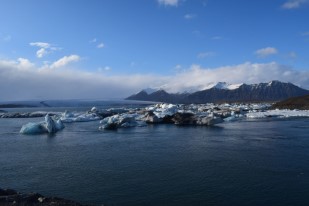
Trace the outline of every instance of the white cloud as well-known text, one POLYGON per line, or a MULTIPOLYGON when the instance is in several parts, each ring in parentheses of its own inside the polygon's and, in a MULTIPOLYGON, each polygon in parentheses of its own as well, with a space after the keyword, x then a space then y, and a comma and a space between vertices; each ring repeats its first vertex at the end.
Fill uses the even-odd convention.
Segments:
POLYGON ((307 3, 309 3, 309 1, 307 0, 289 0, 285 2, 282 6, 283 9, 296 9, 307 3))
POLYGON ((278 80, 286 82, 291 82, 297 85, 299 85, 309 90, 309 70, 296 70, 290 67, 278 64, 274 62, 263 64, 253 63, 247 62, 242 64, 215 68, 203 68, 199 65, 193 65, 188 69, 176 74, 175 76, 169 78, 165 85, 162 88, 170 92, 176 92, 189 90, 193 88, 203 89, 204 86, 210 83, 222 81, 230 83, 246 83, 250 84, 254 83, 267 82, 274 80, 278 80))
POLYGON ((88 42, 92 43, 96 43, 98 41, 96 40, 98 39, 94 38, 88 42))
POLYGON ((169 6, 178 6, 179 2, 179 0, 158 0, 158 2, 160 5, 169 6))
POLYGON ((21 69, 25 70, 32 69, 36 66, 27 59, 23 58, 18 58, 18 62, 17 64, 20 70, 21 69))
POLYGON ((104 72, 88 72, 83 70, 71 69, 64 66, 61 70, 53 69, 42 69, 37 67, 28 60, 21 58, 17 60, 0 60, 0 92, 2 101, 8 100, 43 99, 52 99, 97 98, 124 98, 144 88, 153 87, 163 88, 170 92, 184 91, 194 87, 202 88, 205 85, 212 82, 224 81, 230 83, 251 83, 268 82, 272 80, 278 80, 286 82, 291 82, 304 88, 309 89, 309 70, 296 70, 290 67, 273 62, 264 64, 251 63, 249 62, 237 65, 233 65, 215 68, 204 68, 198 65, 193 65, 189 68, 185 70, 180 70, 175 75, 167 76, 152 75, 148 74, 142 75, 137 74, 125 75, 108 75, 104 72))
POLYGON ((69 56, 65 56, 51 64, 50 67, 51 69, 55 69, 66 66, 67 65, 70 63, 79 61, 80 59, 81 58, 77 55, 71 55, 69 56))
POLYGON ((196 56, 201 59, 203 58, 212 57, 216 55, 216 53, 214 52, 204 52, 200 53, 196 56))
POLYGON ((52 46, 48 43, 44 42, 32 42, 31 41, 30 46, 35 46, 43 48, 48 48, 52 46))
POLYGON ((28 44, 31 46, 39 47, 41 49, 37 50, 36 54, 37 58, 41 58, 45 56, 53 51, 54 51, 62 49, 58 47, 54 47, 50 44, 45 42, 32 42, 28 44))
POLYGON ((40 48, 36 53, 36 54, 38 58, 42 58, 44 56, 48 53, 46 49, 44 48, 40 48))
POLYGON ((92 44, 97 43, 96 46, 96 47, 100 49, 100 48, 104 48, 105 46, 103 42, 98 43, 97 44, 98 40, 97 38, 94 38, 88 42, 92 44))
POLYGON ((97 45, 97 48, 103 48, 105 46, 103 45, 105 44, 101 43, 97 45))
POLYGON ((141 88, 146 88, 150 83, 158 84, 156 81, 163 78, 152 75, 140 75, 136 74, 117 76, 108 76, 104 73, 96 72, 89 72, 69 69, 65 67, 60 70, 42 69, 38 68, 24 69, 25 65, 25 61, 14 61, 0 60, 0 85, 1 101, 23 100, 32 99, 69 99, 86 98, 91 99, 118 98, 122 98, 134 93, 141 88))
POLYGON ((197 17, 197 15, 195 14, 188 14, 184 15, 184 18, 188 20, 190 20, 197 17))
POLYGON ((265 47, 267 48, 263 48, 256 51, 255 53, 258 57, 263 58, 268 56, 273 55, 278 53, 278 50, 276 48, 272 47, 265 47))

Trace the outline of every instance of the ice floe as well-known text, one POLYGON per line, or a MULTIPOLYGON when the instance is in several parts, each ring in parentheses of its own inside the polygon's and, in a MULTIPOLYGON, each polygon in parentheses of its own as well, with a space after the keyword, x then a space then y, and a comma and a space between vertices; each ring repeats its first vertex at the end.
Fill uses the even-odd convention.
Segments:
POLYGON ((281 118, 298 117, 309 117, 309 110, 281 110, 277 109, 275 110, 257 111, 249 111, 245 116, 248 118, 259 118, 276 117, 281 118))
POLYGON ((96 109, 92 108, 91 111, 92 112, 73 112, 65 111, 65 112, 61 114, 60 120, 63 122, 67 123, 76 122, 84 122, 100 120, 102 118, 96 113, 96 109))
POLYGON ((107 117, 100 121, 100 124, 103 124, 98 128, 101 129, 112 130, 120 128, 131 127, 135 127, 140 126, 138 127, 145 126, 146 126, 146 123, 143 121, 138 120, 138 114, 118 114, 108 117, 107 117))

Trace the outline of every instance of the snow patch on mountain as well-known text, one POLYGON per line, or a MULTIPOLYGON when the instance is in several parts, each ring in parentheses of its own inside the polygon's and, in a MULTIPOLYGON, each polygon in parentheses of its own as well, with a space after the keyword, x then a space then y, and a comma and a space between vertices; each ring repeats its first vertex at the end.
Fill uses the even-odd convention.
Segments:
POLYGON ((244 83, 236 84, 231 84, 224 82, 218 82, 214 83, 210 83, 201 85, 193 86, 185 86, 181 88, 180 88, 176 91, 173 89, 172 89, 170 85, 166 84, 156 88, 148 88, 141 90, 147 93, 149 95, 157 91, 162 90, 163 90, 169 93, 187 94, 191 94, 195 92, 206 90, 214 88, 219 89, 231 90, 238 89, 244 83))
POLYGON ((243 86, 243 83, 237 84, 231 84, 224 82, 218 82, 216 83, 211 83, 207 85, 207 86, 202 89, 205 90, 214 88, 219 89, 233 90, 239 88, 242 84, 243 86))

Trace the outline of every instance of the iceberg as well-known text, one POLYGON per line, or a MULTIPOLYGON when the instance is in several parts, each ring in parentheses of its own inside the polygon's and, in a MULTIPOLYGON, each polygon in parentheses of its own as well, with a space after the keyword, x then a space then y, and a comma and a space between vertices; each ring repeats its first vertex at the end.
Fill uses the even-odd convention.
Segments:
POLYGON ((97 113, 97 109, 94 107, 93 107, 90 112, 83 113, 77 112, 72 112, 66 111, 63 113, 62 114, 60 118, 61 121, 66 123, 77 122, 84 122, 100 120, 101 119, 99 115, 97 113))
POLYGON ((31 134, 29 135, 36 134, 48 133, 51 134, 55 133, 58 131, 63 129, 64 127, 64 125, 61 120, 54 120, 48 113, 45 117, 45 121, 44 121, 37 123, 28 123, 22 126, 20 133, 25 134, 31 134))
POLYGON ((142 121, 136 120, 138 119, 138 115, 136 114, 119 114, 108 117, 107 117, 100 121, 100 125, 101 124, 103 125, 99 127, 99 129, 110 130, 114 130, 120 128, 133 127, 137 127, 146 126, 146 123, 142 121))

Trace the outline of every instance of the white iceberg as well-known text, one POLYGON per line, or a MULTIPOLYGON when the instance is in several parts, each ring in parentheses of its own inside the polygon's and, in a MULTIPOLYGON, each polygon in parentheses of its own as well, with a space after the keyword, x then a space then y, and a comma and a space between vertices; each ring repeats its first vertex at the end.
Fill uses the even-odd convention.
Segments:
POLYGON ((107 117, 100 121, 100 125, 101 124, 103 125, 98 128, 101 129, 105 129, 110 130, 127 127, 137 127, 146 126, 146 123, 142 121, 137 120, 139 115, 137 114, 119 114, 108 117, 107 117))
POLYGON ((147 112, 148 111, 154 112, 152 113, 156 115, 155 116, 161 119, 162 119, 167 116, 172 116, 177 113, 179 109, 177 105, 172 104, 168 104, 162 103, 164 104, 158 104, 154 106, 146 108, 147 112))
POLYGON ((77 122, 82 122, 95 121, 101 119, 99 115, 98 115, 93 111, 96 111, 96 109, 95 107, 91 109, 91 113, 71 112, 66 111, 63 113, 62 114, 60 118, 61 121, 66 123, 77 122), (93 112, 95 113, 92 113, 93 112))

